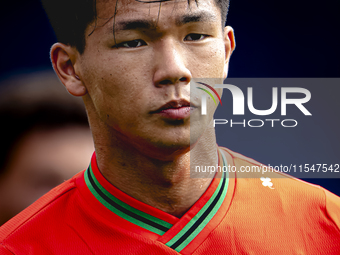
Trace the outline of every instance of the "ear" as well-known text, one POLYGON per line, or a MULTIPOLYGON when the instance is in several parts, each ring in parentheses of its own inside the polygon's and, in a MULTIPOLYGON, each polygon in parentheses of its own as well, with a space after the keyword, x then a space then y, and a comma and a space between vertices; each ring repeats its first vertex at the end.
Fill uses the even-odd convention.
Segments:
POLYGON ((87 90, 77 73, 76 73, 74 68, 77 57, 79 53, 76 49, 68 45, 60 43, 55 43, 51 48, 50 55, 52 64, 55 71, 61 81, 67 89, 69 93, 75 96, 83 96, 87 94, 87 90))
POLYGON ((225 80, 228 74, 229 64, 229 63, 231 55, 235 49, 236 45, 234 34, 234 30, 230 26, 226 26, 224 29, 224 34, 225 52, 226 52, 225 59, 224 72, 223 76, 225 80))

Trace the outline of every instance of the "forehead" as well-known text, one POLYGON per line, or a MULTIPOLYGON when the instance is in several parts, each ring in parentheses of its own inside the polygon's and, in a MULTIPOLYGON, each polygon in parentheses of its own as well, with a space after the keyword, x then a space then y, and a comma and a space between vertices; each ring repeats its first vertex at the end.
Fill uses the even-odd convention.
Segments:
MULTIPOLYGON (((172 0, 164 1, 132 0, 96 0, 96 10, 97 16, 96 25, 99 27, 104 26, 112 20, 115 24, 119 23, 121 24, 132 19, 137 20, 147 19, 152 23, 159 25, 173 24, 180 25, 181 22, 185 23, 189 21, 184 19, 191 19, 191 21, 220 21, 221 15, 219 8, 216 5, 215 0, 172 0)), ((114 27, 117 29, 120 27, 114 27)))

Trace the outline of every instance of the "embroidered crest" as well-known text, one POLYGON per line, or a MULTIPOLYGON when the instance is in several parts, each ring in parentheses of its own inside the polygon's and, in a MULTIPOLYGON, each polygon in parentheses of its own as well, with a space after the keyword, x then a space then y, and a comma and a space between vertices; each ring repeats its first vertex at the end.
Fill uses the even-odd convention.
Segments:
POLYGON ((271 178, 268 177, 264 178, 266 177, 261 177, 260 180, 262 181, 262 185, 266 187, 267 186, 271 189, 275 189, 272 187, 273 185, 272 181, 271 183, 271 178))

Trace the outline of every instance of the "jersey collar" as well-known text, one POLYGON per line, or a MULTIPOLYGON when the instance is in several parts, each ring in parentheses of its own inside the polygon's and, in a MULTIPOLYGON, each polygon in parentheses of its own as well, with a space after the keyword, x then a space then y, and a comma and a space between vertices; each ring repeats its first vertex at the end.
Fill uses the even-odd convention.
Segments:
MULTIPOLYGON (((180 218, 171 215, 137 200, 119 190, 106 180, 99 170, 96 161, 96 156, 94 152, 89 168, 84 173, 84 183, 92 197, 97 201, 96 203, 101 209, 105 211, 105 215, 110 215, 110 219, 115 219, 115 225, 120 225, 129 226, 128 229, 163 243, 174 250, 183 254, 195 249, 223 218, 229 206, 234 188, 234 177, 231 178, 227 172, 218 173, 208 188, 198 201, 191 207, 187 213, 180 218)), ((223 152, 218 151, 219 157, 219 166, 228 166, 227 158, 223 152)))

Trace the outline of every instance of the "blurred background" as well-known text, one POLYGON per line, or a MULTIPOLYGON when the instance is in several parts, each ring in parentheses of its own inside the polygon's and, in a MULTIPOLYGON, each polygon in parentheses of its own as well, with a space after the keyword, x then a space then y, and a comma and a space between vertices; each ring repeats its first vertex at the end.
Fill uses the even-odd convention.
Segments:
MULTIPOLYGON (((332 78, 340 77, 340 49, 339 45, 340 5, 340 0, 326 0, 322 2, 314 0, 299 0, 292 2, 285 2, 266 0, 259 1, 243 0, 231 0, 227 23, 234 28, 237 47, 231 58, 229 77, 234 78, 249 78, 262 77, 283 78, 287 77, 332 78)), ((1 48, 0 73, 0 87, 19 86, 25 80, 33 80, 38 78, 28 78, 32 72, 54 84, 59 82, 57 80, 51 81, 53 73, 46 74, 51 68, 49 57, 49 49, 56 39, 41 5, 38 0, 19 0, 2 3, 0 50, 1 48), (22 81, 14 80, 19 77, 22 81)), ((336 152, 339 151, 339 104, 325 104, 330 98, 326 96, 323 102, 319 100, 314 101, 316 105, 312 106, 314 127, 310 125, 308 134, 313 134, 313 137, 300 135, 303 130, 292 130, 286 135, 279 131, 251 134, 249 130, 233 129, 229 131, 218 129, 218 144, 222 145, 266 164, 285 164, 292 163, 292 156, 306 160, 311 156, 315 158, 320 154, 331 154, 332 158, 327 158, 327 164, 340 163, 340 158, 336 152), (321 107, 332 107, 331 114, 328 119, 324 119, 321 115, 313 114, 321 107), (311 154, 310 143, 305 142, 315 137, 320 138, 313 141, 315 152, 311 154), (333 142, 327 147, 324 143, 333 142)), ((321 185, 340 196, 340 179, 336 178, 328 179, 308 179, 307 181, 321 185)), ((10 178, 3 173, 0 177, 0 197, 1 201, 16 199, 7 195, 4 183, 9 183, 10 178)), ((337 100, 336 96, 340 91, 340 87, 334 86, 330 92, 326 86, 323 92, 332 96, 332 100, 337 100)), ((2 118, 1 123, 1 134, 6 135, 4 127, 8 123, 2 118)), ((5 215, 4 208, 9 208, 4 201, 0 206, 0 212, 5 215)), ((21 99, 16 99, 12 103, 20 105, 21 99)), ((15 208, 8 215, 19 210, 15 208)), ((64 91, 68 96, 62 85, 58 84, 64 91)), ((46 139, 41 137, 36 140, 46 139)), ((89 158, 84 164, 88 164, 89 158)))
POLYGON ((0 165, 0 225, 28 206, 51 189, 87 167, 94 149, 92 138, 83 104, 82 99, 69 95, 56 76, 53 71, 38 71, 17 75, 0 81, 0 118, 1 122, 0 165))
MULTIPOLYGON (((231 58, 229 73, 229 78, 340 78, 340 49, 339 45, 340 11, 340 0, 326 0, 321 2, 316 0, 298 0, 293 2, 262 0, 264 1, 238 0, 231 0, 227 23, 234 28, 236 39, 236 49, 231 58)), ((340 101, 337 97, 340 93, 340 85, 339 80, 325 83, 320 82, 318 87, 315 83, 310 86, 303 86, 311 91, 312 97, 306 106, 312 113, 312 117, 301 117, 301 112, 293 113, 293 117, 302 121, 298 127, 289 129, 232 129, 232 133, 226 133, 226 129, 222 127, 217 127, 217 134, 219 138, 219 144, 241 153, 262 163, 271 165, 310 164, 317 162, 325 164, 340 164, 340 101)), ((329 178, 316 179, 312 177, 305 180, 322 186, 340 196, 340 172, 329 178)), ((263 89, 257 91, 254 85, 254 94, 257 100, 254 105, 260 105, 262 90, 263 96, 263 101, 269 102, 266 107, 257 109, 268 109, 271 104, 271 90, 263 89)), ((253 116, 247 119, 258 119, 253 116)))

